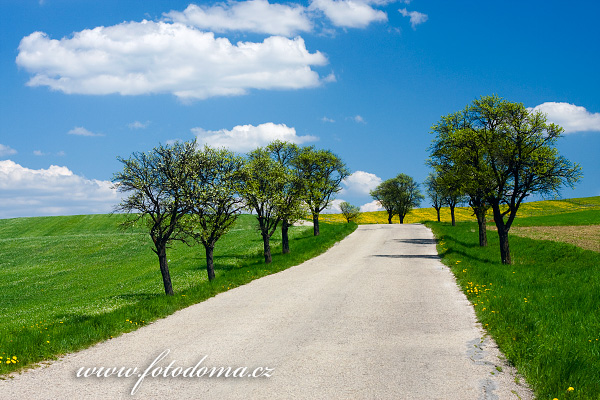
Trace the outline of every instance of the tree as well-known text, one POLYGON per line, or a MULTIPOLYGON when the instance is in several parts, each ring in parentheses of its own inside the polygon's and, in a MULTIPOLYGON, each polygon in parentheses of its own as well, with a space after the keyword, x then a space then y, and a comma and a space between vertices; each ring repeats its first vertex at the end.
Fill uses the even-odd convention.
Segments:
POLYGON ((413 178, 405 174, 399 174, 394 180, 394 184, 396 188, 396 193, 394 209, 398 215, 401 223, 402 225, 405 217, 410 210, 419 206, 424 197, 419 191, 418 184, 413 178))
POLYGON ((464 134, 460 132, 469 132, 473 124, 473 116, 468 109, 443 117, 431 130, 437 135, 431 148, 432 156, 427 163, 433 167, 437 174, 447 180, 453 180, 458 183, 459 191, 469 197, 469 204, 473 210, 478 222, 479 234, 479 243, 481 247, 487 246, 486 214, 489 207, 485 200, 487 188, 492 187, 490 179, 491 174, 485 162, 483 151, 476 137, 468 134, 464 134))
POLYGON ((191 169, 192 178, 188 183, 187 199, 190 203, 191 214, 185 219, 188 234, 205 247, 207 275, 210 282, 215 278, 213 253, 216 243, 234 224, 240 212, 244 207, 244 200, 237 194, 241 191, 242 179, 241 171, 244 164, 244 159, 225 149, 214 149, 207 146, 197 152, 192 163, 187 166, 191 169))
POLYGON ((462 183, 451 170, 439 175, 439 180, 438 182, 440 186, 443 202, 450 208, 451 216, 451 222, 452 226, 456 226, 455 211, 456 206, 465 201, 465 197, 463 193, 462 183))
POLYGON ((283 186, 281 195, 282 200, 277 210, 278 214, 281 218, 282 248, 282 253, 286 254, 290 252, 288 230, 291 225, 298 220, 306 215, 305 207, 303 207, 303 202, 305 191, 305 185, 297 169, 293 167, 293 163, 300 151, 299 147, 295 144, 279 140, 275 140, 266 147, 272 158, 288 170, 288 179, 283 186))
POLYGON ((432 202, 432 206, 436 211, 437 217, 437 221, 440 222, 440 211, 443 205, 444 205, 442 189, 440 184, 438 174, 430 173, 424 183, 427 195, 428 195, 432 202))
POLYGON ((264 148, 259 148, 248 154, 248 160, 242 170, 242 178, 244 183, 241 189, 241 194, 247 205, 256 213, 263 242, 265 263, 270 263, 272 259, 270 245, 270 239, 282 218, 282 214, 278 211, 285 207, 284 189, 290 178, 289 170, 280 163, 271 158, 270 152, 264 148))
POLYGON ((545 114, 528 110, 520 103, 512 103, 495 96, 486 96, 476 100, 461 113, 467 116, 468 123, 458 129, 450 129, 443 145, 453 149, 444 152, 454 164, 468 166, 460 173, 466 180, 475 165, 479 165, 480 171, 474 178, 482 197, 493 210, 494 220, 499 235, 501 259, 503 264, 511 264, 508 232, 524 199, 534 193, 545 195, 556 194, 562 185, 572 186, 581 178, 581 168, 558 154, 555 144, 563 130, 557 125, 548 122, 545 114), (479 150, 474 152, 467 149, 457 150, 465 143, 470 143, 479 150))
POLYGON ((424 197, 420 192, 418 188, 418 184, 409 176, 405 174, 399 174, 397 177, 389 179, 381 183, 375 190, 371 191, 371 195, 376 200, 385 208, 388 213, 388 223, 392 224, 392 219, 393 215, 398 214, 401 225, 404 221, 404 218, 411 209, 419 206, 420 202, 424 197))
POLYGON ((370 194, 374 200, 378 201, 380 204, 386 211, 388 215, 388 224, 392 224, 392 220, 395 213, 395 187, 392 179, 388 179, 377 186, 374 190, 370 191, 370 194))
POLYGON ((305 185, 306 195, 305 200, 308 205, 313 217, 313 231, 315 236, 319 235, 319 213, 330 205, 334 195, 341 190, 340 184, 342 180, 348 176, 349 172, 342 160, 337 156, 328 150, 317 150, 312 147, 304 147, 292 163, 298 171, 300 178, 305 185))
POLYGON ((356 220, 360 214, 360 210, 359 207, 349 204, 351 203, 346 202, 342 202, 340 205, 340 209, 342 214, 347 221, 347 223, 349 223, 356 220))
POLYGON ((191 211, 185 195, 185 187, 188 181, 192 179, 192 172, 187 166, 192 163, 195 155, 195 142, 178 142, 172 145, 159 146, 147 153, 135 152, 129 159, 117 158, 123 165, 123 170, 113 176, 114 187, 121 192, 130 194, 116 207, 116 211, 123 211, 129 214, 125 226, 133 226, 136 222, 141 221, 148 227, 150 236, 155 247, 153 251, 157 254, 166 295, 173 295, 173 291, 166 252, 170 244, 176 240, 185 241, 185 234, 180 223, 181 219, 191 211))

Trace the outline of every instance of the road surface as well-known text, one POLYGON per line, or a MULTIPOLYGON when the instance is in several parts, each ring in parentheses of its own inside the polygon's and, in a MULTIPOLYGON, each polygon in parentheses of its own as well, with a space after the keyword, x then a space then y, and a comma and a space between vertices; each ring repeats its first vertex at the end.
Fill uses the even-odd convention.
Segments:
POLYGON ((28 371, 0 383, 0 391, 5 398, 49 399, 334 399, 522 399, 532 398, 528 389, 515 383, 514 373, 498 356, 497 348, 479 327, 471 305, 457 286, 451 273, 438 259, 432 234, 424 225, 397 225, 364 225, 324 254, 300 265, 229 291, 135 331, 63 358, 47 366, 28 371))

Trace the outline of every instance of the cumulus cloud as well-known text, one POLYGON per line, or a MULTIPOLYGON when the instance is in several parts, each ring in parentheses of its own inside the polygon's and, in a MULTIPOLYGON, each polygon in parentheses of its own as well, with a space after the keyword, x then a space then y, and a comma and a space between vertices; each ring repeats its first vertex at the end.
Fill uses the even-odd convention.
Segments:
POLYGON ((262 42, 239 42, 233 45, 227 38, 216 38, 214 34, 179 23, 145 21, 139 22, 125 22, 117 25, 84 30, 59 40, 51 38, 43 32, 35 32, 21 39, 16 63, 33 75, 26 85, 33 86, 43 86, 69 94, 105 95, 110 94, 132 95, 170 93, 182 99, 204 99, 215 96, 230 96, 246 94, 250 89, 299 89, 319 86, 322 82, 320 76, 312 67, 326 65, 328 60, 321 52, 309 53, 301 36, 291 39, 279 36, 268 37, 262 42))
POLYGON ((564 128, 565 133, 569 133, 589 131, 600 131, 600 113, 591 113, 581 106, 577 106, 573 104, 557 102, 546 102, 528 110, 540 111, 546 114, 548 121, 557 124, 564 128))
POLYGON ((223 129, 215 131, 205 130, 201 128, 193 128, 192 131, 196 136, 200 145, 207 144, 214 147, 225 147, 236 152, 247 152, 266 145, 276 139, 290 142, 298 144, 318 140, 317 137, 308 135, 302 136, 298 136, 295 129, 284 124, 265 123, 257 126, 249 125, 239 125, 230 130, 223 129))
POLYGON ((53 165, 46 169, 37 170, 26 168, 10 160, 0 161, 0 218, 51 215, 69 215, 111 212, 113 208, 120 200, 116 190, 112 189, 112 183, 108 181, 92 180, 76 175, 66 167, 53 165))
POLYGON ((93 137, 96 136, 104 136, 103 134, 97 133, 92 132, 83 127, 75 127, 69 131, 68 130, 68 134, 72 135, 81 136, 93 137))
POLYGON ((11 155, 18 153, 17 152, 16 150, 11 148, 11 147, 6 145, 0 144, 0 157, 3 157, 11 155))
POLYGON ((331 21, 334 26, 348 28, 364 28, 373 22, 383 22, 387 21, 387 14, 380 10, 373 8, 369 3, 378 3, 373 1, 355 0, 313 0, 309 9, 321 11, 331 21))
POLYGON ((382 179, 374 174, 362 171, 357 171, 346 177, 342 182, 344 186, 341 192, 345 194, 347 193, 361 195, 369 195, 370 191, 376 188, 382 181, 382 179))
POLYGON ((364 123, 362 124, 366 123, 366 122, 362 116, 358 115, 355 116, 351 118, 353 119, 353 120, 358 123, 364 123))
POLYGON ((416 29, 416 26, 425 22, 428 20, 428 15, 415 11, 408 12, 406 8, 402 9, 399 9, 399 12, 405 17, 410 17, 410 22, 413 29, 416 29))
POLYGON ((329 118, 325 116, 321 118, 321 121, 330 123, 334 123, 336 121, 333 119, 329 118))
POLYGON ((368 212, 383 211, 384 209, 379 202, 380 201, 375 200, 373 201, 365 204, 361 206, 360 207, 360 211, 363 212, 368 212))
POLYGON ((267 0, 251 0, 247 1, 221 3, 210 6, 199 6, 191 3, 183 12, 173 11, 163 14, 170 20, 199 28, 216 32, 237 31, 246 31, 274 35, 291 36, 299 32, 308 32, 312 30, 312 23, 308 16, 305 8, 299 5, 270 4, 267 0))

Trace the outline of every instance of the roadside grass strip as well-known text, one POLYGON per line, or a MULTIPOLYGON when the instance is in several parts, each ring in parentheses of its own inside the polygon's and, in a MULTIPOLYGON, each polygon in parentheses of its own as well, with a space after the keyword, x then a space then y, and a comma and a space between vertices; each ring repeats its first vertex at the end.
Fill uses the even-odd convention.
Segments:
MULTIPOLYGON (((453 227, 446 223, 428 223, 438 240, 438 251, 444 263, 450 267, 463 291, 472 303, 481 324, 495 340, 503 353, 525 378, 540 399, 598 399, 600 392, 600 254, 565 243, 531 239, 511 235, 510 242, 513 265, 504 265, 500 263, 498 238, 496 232, 488 231, 489 247, 479 248, 476 223, 460 223, 453 227)), ((521 220, 526 225, 527 218, 521 220)))
POLYGON ((88 215, 84 216, 24 218, 0 220, 0 255, 3 261, 0 267, 3 278, 0 282, 0 377, 23 368, 73 352, 133 330, 230 289, 301 263, 322 253, 356 229, 356 224, 321 224, 321 236, 313 236, 312 227, 291 227, 289 231, 291 254, 282 255, 280 231, 272 237, 273 263, 264 265, 262 241, 254 216, 242 215, 232 230, 217 243, 214 254, 216 279, 210 283, 207 278, 204 249, 201 245, 190 247, 177 242, 168 252, 169 264, 175 295, 165 296, 157 258, 151 250, 152 246, 148 234, 140 227, 126 232, 117 227, 123 215, 88 215))

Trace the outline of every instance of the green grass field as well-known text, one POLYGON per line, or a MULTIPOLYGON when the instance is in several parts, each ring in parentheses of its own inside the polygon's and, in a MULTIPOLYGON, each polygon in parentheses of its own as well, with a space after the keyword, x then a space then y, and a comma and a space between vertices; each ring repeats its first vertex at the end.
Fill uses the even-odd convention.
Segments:
POLYGON ((289 230, 291 254, 281 255, 280 234, 276 233, 272 240, 273 263, 268 265, 264 264, 261 236, 256 228, 256 218, 248 215, 241 216, 232 230, 219 241, 215 249, 215 281, 208 283, 202 245, 191 247, 178 243, 168 252, 169 264, 175 296, 165 296, 156 255, 151 250, 152 246, 148 234, 142 230, 122 230, 118 227, 123 215, 87 215, 83 216, 24 218, 0 220, 0 250, 2 278, 0 285, 0 375, 82 348, 131 330, 236 286, 300 263, 321 253, 355 229, 355 224, 322 224, 320 236, 314 238, 311 227, 293 227, 289 230))
MULTIPOLYGON (((464 292, 473 304, 479 320, 487 331, 492 335, 507 358, 525 377, 539 399, 600 399, 600 253, 557 241, 537 240, 510 235, 510 244, 513 265, 500 264, 498 238, 496 232, 488 231, 489 246, 485 248, 478 247, 477 223, 463 221, 453 228, 449 223, 428 223, 439 240, 438 251, 444 263, 451 268, 464 292)), ((518 217, 515 226, 580 226, 600 223, 600 211, 584 208, 581 212, 565 208, 563 212, 542 216, 518 217)), ((544 212, 551 213, 547 205, 544 212)), ((599 198, 594 198, 593 205, 599 198)))

